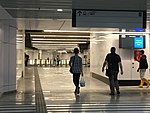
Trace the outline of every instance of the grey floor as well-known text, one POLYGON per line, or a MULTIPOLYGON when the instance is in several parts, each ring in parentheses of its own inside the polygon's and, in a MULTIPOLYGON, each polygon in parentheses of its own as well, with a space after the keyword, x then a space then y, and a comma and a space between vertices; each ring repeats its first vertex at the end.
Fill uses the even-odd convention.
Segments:
MULTIPOLYGON (((69 68, 67 67, 39 67, 37 68, 38 72, 38 76, 40 80, 39 83, 41 86, 43 98, 43 101, 40 100, 38 104, 36 97, 38 97, 39 93, 36 89, 36 88, 40 86, 35 86, 35 77, 36 79, 34 67, 27 67, 26 70, 26 74, 23 78, 19 73, 19 69, 18 68, 17 79, 17 91, 3 94, 0 98, 0 113, 37 113, 37 108, 40 108, 41 102, 45 102, 46 106, 46 109, 48 113, 86 113, 84 112, 93 113, 146 113, 150 113, 150 88, 145 88, 141 89, 136 86, 124 86, 120 87, 120 89, 121 95, 109 96, 109 86, 104 83, 91 77, 89 68, 84 68, 84 77, 86 82, 86 86, 82 88, 81 87, 81 92, 79 96, 75 96, 73 92, 74 92, 74 86, 72 82, 72 75, 68 72, 69 68)), ((44 113, 42 111, 38 113, 44 113)))

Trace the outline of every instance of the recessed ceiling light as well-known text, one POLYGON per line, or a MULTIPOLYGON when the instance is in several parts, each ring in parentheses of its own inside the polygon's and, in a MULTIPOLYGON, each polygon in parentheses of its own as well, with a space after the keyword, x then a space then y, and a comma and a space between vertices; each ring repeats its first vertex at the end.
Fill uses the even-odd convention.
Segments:
POLYGON ((57 11, 63 11, 63 9, 57 9, 57 11))

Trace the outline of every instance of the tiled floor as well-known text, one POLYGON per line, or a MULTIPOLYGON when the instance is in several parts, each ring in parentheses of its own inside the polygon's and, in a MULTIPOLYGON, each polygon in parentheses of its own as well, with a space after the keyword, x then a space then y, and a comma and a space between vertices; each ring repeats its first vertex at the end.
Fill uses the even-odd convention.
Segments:
MULTIPOLYGON (((86 86, 82 88, 81 87, 81 92, 80 96, 75 96, 73 92, 74 92, 74 86, 72 82, 72 75, 68 72, 69 68, 67 67, 38 67, 38 72, 46 104, 47 110, 48 113, 86 113, 84 112, 93 113, 146 113, 150 113, 150 88, 145 88, 141 89, 136 86, 124 86, 120 87, 121 94, 117 96, 117 95, 113 96, 109 96, 109 89, 108 85, 107 85, 102 82, 91 77, 90 73, 89 68, 84 68, 84 77, 86 82, 86 86)), ((17 78, 17 92, 6 93, 0 97, 0 113, 36 113, 36 104, 37 106, 35 99, 36 95, 35 90, 35 76, 34 67, 27 67, 26 70, 26 74, 27 75, 22 78, 18 73, 17 78)))
POLYGON ((141 113, 150 112, 150 89, 142 88, 144 89, 139 89, 137 86, 133 87, 120 87, 121 92, 120 96, 109 96, 109 86, 95 79, 90 76, 89 68, 85 68, 84 73, 86 83, 86 87, 81 88, 81 92, 80 96, 75 96, 73 92, 74 91, 74 87, 72 81, 72 75, 69 73, 68 68, 38 68, 40 78, 45 99, 47 105, 47 109, 49 113, 56 112, 62 113, 61 112, 71 113, 75 112, 80 113, 88 112, 95 113, 93 112, 106 113, 128 113, 126 112, 133 113, 141 113))
POLYGON ((34 76, 33 69, 31 68, 26 68, 26 76, 22 77, 21 76, 21 71, 18 67, 17 71, 18 69, 17 76, 17 91, 6 93, 4 93, 4 94, 0 96, 0 113, 36 113, 35 99, 34 86, 34 76))

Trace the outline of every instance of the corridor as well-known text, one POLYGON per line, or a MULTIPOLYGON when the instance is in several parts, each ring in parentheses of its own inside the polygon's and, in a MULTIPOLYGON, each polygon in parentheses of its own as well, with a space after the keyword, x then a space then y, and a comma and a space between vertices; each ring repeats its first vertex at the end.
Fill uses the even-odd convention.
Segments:
POLYGON ((125 113, 128 111, 129 113, 133 113, 150 112, 150 107, 149 103, 150 99, 150 90, 145 88, 141 89, 140 90, 137 86, 133 87, 120 87, 121 92, 120 96, 110 96, 109 93, 109 86, 104 83, 91 77, 89 68, 84 68, 84 76, 86 83, 86 87, 81 88, 81 92, 80 96, 75 96, 73 92, 74 92, 74 87, 72 83, 72 75, 69 73, 68 68, 38 68, 38 70, 44 95, 47 107, 47 111, 50 113, 55 112, 60 112, 58 113, 64 112, 71 113, 75 112, 80 113, 88 112, 92 113, 96 112, 103 113, 125 113))
POLYGON ((150 89, 143 88, 143 89, 138 88, 138 86, 121 86, 120 89, 121 95, 109 96, 109 87, 105 84, 100 81, 95 79, 91 77, 90 73, 90 69, 87 67, 84 68, 84 77, 86 82, 86 86, 81 89, 80 96, 75 96, 73 92, 74 92, 74 87, 72 81, 72 75, 68 72, 69 68, 67 67, 26 67, 26 75, 23 77, 21 77, 18 72, 17 79, 17 92, 4 93, 0 98, 0 113, 57 113, 86 113, 84 112, 93 113, 130 113, 150 113, 150 89))

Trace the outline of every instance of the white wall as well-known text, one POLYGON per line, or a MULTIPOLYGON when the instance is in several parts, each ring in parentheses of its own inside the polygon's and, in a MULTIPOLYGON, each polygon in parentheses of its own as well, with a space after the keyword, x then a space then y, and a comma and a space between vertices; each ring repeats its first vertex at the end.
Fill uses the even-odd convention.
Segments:
MULTIPOLYGON (((121 76, 119 72, 119 79, 122 80, 139 80, 139 73, 136 72, 136 71, 138 67, 138 62, 134 61, 134 50, 124 49, 119 49, 119 35, 115 34, 109 34, 103 38, 99 38, 99 34, 92 34, 94 39, 91 39, 91 46, 90 48, 91 52, 90 57, 91 57, 90 61, 91 67, 91 72, 93 72, 95 73, 106 77, 104 72, 103 74, 102 71, 101 71, 103 63, 107 54, 108 53, 110 52, 110 48, 113 46, 116 47, 116 53, 118 53, 121 57, 123 66, 124 74, 122 75, 121 76), (95 38, 98 41, 94 41, 95 38)), ((145 53, 147 56, 149 61, 149 37, 150 36, 146 35, 146 46, 145 53)), ((149 72, 149 70, 147 70, 146 77, 149 78, 148 74, 149 72)))
POLYGON ((1 52, 0 59, 0 91, 2 93, 4 92, 16 90, 16 28, 16 21, 13 19, 11 17, 0 5, 0 54, 1 52))

